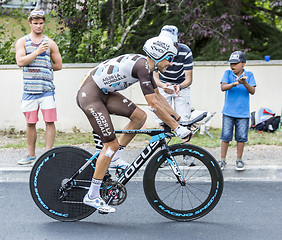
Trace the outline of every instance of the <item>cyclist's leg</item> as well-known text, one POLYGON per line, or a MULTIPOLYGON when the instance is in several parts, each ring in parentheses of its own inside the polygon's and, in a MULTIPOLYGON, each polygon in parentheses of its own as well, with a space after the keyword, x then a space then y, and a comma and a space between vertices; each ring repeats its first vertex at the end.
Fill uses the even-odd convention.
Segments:
MULTIPOLYGON (((138 107, 134 110, 134 111, 130 117, 130 122, 126 125, 125 129, 127 130, 132 129, 140 129, 145 123, 147 116, 145 112, 138 107)), ((120 139, 119 137, 119 142, 121 146, 127 146, 131 140, 135 137, 135 134, 121 134, 120 139)))
POLYGON ((111 160, 117 150, 118 150, 119 146, 117 139, 107 143, 103 143, 103 148, 96 162, 96 169, 94 173, 93 178, 98 179, 103 179, 106 173, 109 166, 111 160))
POLYGON ((104 94, 102 90, 98 87, 94 81, 88 77, 81 88, 78 92, 77 97, 77 103, 79 107, 80 107, 87 117, 92 127, 94 132, 99 135, 103 143, 112 141, 116 139, 116 138, 112 122, 106 105, 109 98, 109 94, 104 94))
POLYGON ((104 213, 115 212, 115 209, 107 205, 100 195, 100 190, 103 179, 106 173, 112 159, 115 153, 118 149, 119 148, 119 144, 116 138, 113 141, 109 142, 105 142, 103 143, 103 147, 99 156, 96 162, 96 166, 88 193, 84 197, 83 201, 85 204, 95 208, 104 213))
MULTIPOLYGON (((116 92, 111 94, 107 103, 107 107, 110 113, 117 115, 126 117, 130 119, 130 122, 126 125, 125 130, 135 129, 140 129, 144 124, 146 120, 146 113, 138 107, 132 102, 121 94, 116 92)), ((135 134, 121 134, 118 140, 120 146, 113 158, 110 167, 114 168, 126 169, 129 164, 121 158, 122 153, 131 140, 134 138, 135 134)))
MULTIPOLYGON (((146 120, 147 116, 145 112, 140 108, 136 106, 133 102, 128 99, 121 94, 117 92, 110 94, 107 102, 107 106, 106 106, 110 113, 111 114, 113 114, 126 117, 130 119, 130 122, 126 125, 125 129, 127 130, 134 129, 140 129, 144 124, 146 120)), ((124 147, 128 145, 130 141, 134 138, 135 134, 122 134, 119 139, 119 144, 124 147)))
POLYGON ((115 135, 113 125, 109 115, 109 112, 107 108, 105 103, 107 103, 110 97, 110 96, 103 93, 101 89, 99 89, 95 82, 87 79, 84 84, 81 88, 78 93, 77 100, 78 105, 83 111, 86 115, 93 129, 100 137, 104 145, 100 154, 96 162, 96 168, 94 173, 93 178, 89 191, 84 198, 83 202, 86 204, 104 212, 114 212, 114 209, 106 204, 100 196, 100 186, 109 166, 111 160, 115 153, 118 149, 119 145, 115 135))

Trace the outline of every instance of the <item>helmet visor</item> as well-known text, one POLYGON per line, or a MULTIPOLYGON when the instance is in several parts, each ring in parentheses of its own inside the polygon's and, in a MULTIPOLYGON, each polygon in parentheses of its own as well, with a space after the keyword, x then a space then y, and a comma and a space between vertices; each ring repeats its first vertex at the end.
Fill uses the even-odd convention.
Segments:
POLYGON ((173 63, 174 57, 175 56, 170 55, 168 57, 167 55, 164 59, 171 63, 172 61, 173 63))

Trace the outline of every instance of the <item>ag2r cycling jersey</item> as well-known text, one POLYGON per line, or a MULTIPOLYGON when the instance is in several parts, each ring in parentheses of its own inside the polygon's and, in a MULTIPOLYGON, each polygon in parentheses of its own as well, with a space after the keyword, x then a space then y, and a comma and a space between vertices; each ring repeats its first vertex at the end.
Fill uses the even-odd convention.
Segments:
POLYGON ((96 67, 87 74, 92 77, 92 78, 101 90, 106 94, 109 92, 113 92, 123 90, 127 88, 133 84, 139 81, 144 95, 154 93, 154 89, 156 88, 156 85, 149 70, 145 56, 137 54, 125 54, 112 59, 107 60, 103 62, 96 67))

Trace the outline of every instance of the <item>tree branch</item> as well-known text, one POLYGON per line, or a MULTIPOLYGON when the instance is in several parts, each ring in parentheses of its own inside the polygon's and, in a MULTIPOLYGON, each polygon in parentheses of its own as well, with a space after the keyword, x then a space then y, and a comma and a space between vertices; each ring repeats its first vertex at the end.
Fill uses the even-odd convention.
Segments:
POLYGON ((148 0, 144 0, 144 2, 141 14, 139 16, 133 23, 126 28, 122 35, 121 41, 120 42, 116 47, 115 49, 118 51, 123 45, 126 39, 132 28, 133 28, 137 25, 139 24, 139 23, 145 15, 147 11, 146 6, 147 8, 148 0))

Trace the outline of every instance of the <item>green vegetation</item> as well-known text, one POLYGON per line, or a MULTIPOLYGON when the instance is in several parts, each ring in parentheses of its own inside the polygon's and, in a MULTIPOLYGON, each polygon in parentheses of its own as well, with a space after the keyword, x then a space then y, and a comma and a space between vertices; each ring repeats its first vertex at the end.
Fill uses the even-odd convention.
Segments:
MULTIPOLYGON (((281 0, 207 0, 203 1, 193 0, 173 0, 169 1, 155 0, 122 1, 112 0, 102 0, 98 1, 90 0, 75 1, 71 0, 58 0, 50 2, 50 11, 48 11, 45 29, 45 34, 55 40, 59 47, 64 63, 71 63, 100 62, 108 58, 124 53, 143 53, 142 46, 147 39, 157 35, 163 25, 170 24, 176 25, 179 29, 179 41, 186 44, 192 49, 194 61, 225 60, 233 50, 243 50, 248 52, 248 59, 263 59, 263 55, 271 55, 272 60, 282 59, 282 40, 282 15, 281 0)), ((5 9, 0 2, 0 64, 15 64, 13 43, 15 39, 15 34, 21 31, 22 35, 29 33, 26 23, 29 10, 15 9, 5 9)))
MULTIPOLYGON (((57 131, 55 143, 55 146, 70 145, 78 145, 87 144, 94 145, 93 137, 91 132, 83 133, 76 129, 70 133, 61 132, 57 131)), ((249 140, 248 145, 273 145, 282 146, 282 132, 277 131, 274 133, 251 131, 249 133, 249 140)), ((0 131, 0 148, 26 148, 26 137, 24 132, 15 132, 13 128, 8 131, 0 131)), ((220 146, 220 139, 221 129, 209 129, 214 138, 210 138, 206 133, 202 135, 197 132, 193 138, 191 139, 190 143, 203 147, 207 147, 214 148, 220 146)), ((130 147, 139 148, 143 148, 149 141, 150 137, 142 134, 143 135, 137 135, 129 146, 130 147)), ((44 147, 44 130, 38 129, 37 147, 44 147)), ((179 143, 182 141, 178 138, 173 138, 169 144, 179 143)), ((230 144, 230 146, 235 146, 236 142, 233 140, 230 144)))

